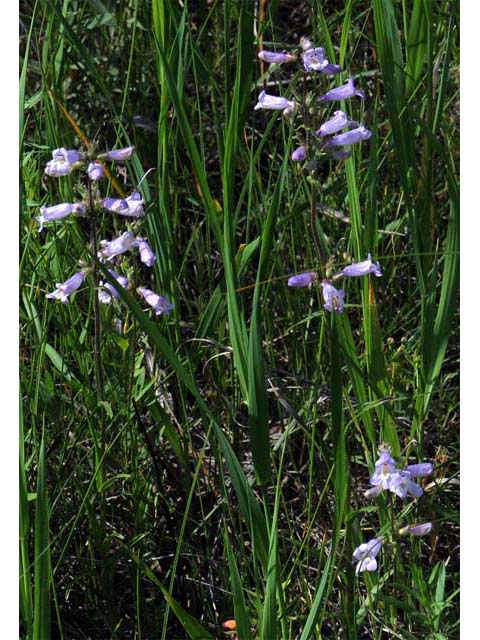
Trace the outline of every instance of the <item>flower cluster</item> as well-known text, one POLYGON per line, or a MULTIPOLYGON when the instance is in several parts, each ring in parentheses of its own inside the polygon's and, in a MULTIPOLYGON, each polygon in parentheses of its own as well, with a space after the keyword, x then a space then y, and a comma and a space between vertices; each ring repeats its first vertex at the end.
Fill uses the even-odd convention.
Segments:
MULTIPOLYGON (((321 152, 325 152, 335 159, 345 159, 351 155, 351 149, 341 149, 370 138, 371 132, 363 125, 349 119, 346 113, 340 110, 335 110, 332 118, 323 123, 313 136, 308 135, 309 131, 307 125, 307 141, 295 149, 291 156, 293 161, 301 162, 307 159, 311 154, 312 142, 316 141, 321 152), (343 129, 349 129, 343 133, 333 135, 343 129), (324 137, 334 135, 329 140, 324 137)), ((315 47, 313 43, 306 38, 301 38, 300 44, 304 73, 319 73, 327 75, 334 75, 342 72, 342 68, 329 62, 322 47, 315 47)), ((264 89, 259 95, 257 103, 253 109, 279 110, 286 116, 301 112, 301 105, 298 101, 281 96, 269 95, 264 89)), ((365 99, 364 92, 356 88, 354 78, 348 78, 342 86, 333 88, 315 99, 314 104, 323 105, 329 102, 347 100, 356 96, 365 99)), ((258 53, 258 57, 263 61, 272 64, 281 64, 293 62, 298 59, 298 54, 280 53, 263 50, 258 53)))
MULTIPOLYGON (((382 276, 382 272, 379 263, 373 262, 370 254, 368 254, 367 260, 358 263, 354 263, 345 267, 337 273, 332 276, 332 281, 345 277, 359 277, 372 274, 378 277, 382 276)), ((345 293, 343 289, 337 290, 330 281, 325 280, 320 283, 322 287, 322 293, 324 301, 324 307, 327 311, 337 313, 342 313, 344 309, 344 304, 345 293)), ((288 280, 288 286, 293 287, 310 287, 318 278, 316 272, 306 272, 292 276, 288 280)))
MULTIPOLYGON (((145 216, 144 201, 140 193, 135 191, 126 198, 102 198, 98 196, 95 201, 58 204, 40 207, 40 216, 36 216, 41 232, 46 223, 62 219, 70 215, 81 216, 93 215, 95 209, 102 209, 111 213, 139 220, 145 216)), ((122 149, 106 151, 100 154, 86 153, 64 148, 53 150, 52 158, 45 167, 45 173, 52 177, 66 176, 78 169, 85 168, 90 182, 95 184, 105 176, 103 161, 124 161, 130 158, 135 148, 131 146, 122 149)), ((100 241, 100 248, 96 255, 101 262, 112 262, 117 256, 134 249, 138 250, 141 262, 150 268, 155 264, 156 257, 145 237, 138 236, 131 230, 127 230, 120 236, 109 241, 105 239, 100 241)), ((90 268, 83 268, 64 282, 55 284, 57 288, 45 297, 58 300, 65 304, 69 302, 69 296, 80 288, 90 268)), ((109 304, 119 296, 118 288, 128 288, 129 280, 125 275, 116 273, 113 269, 108 269, 110 276, 115 279, 117 286, 105 281, 99 280, 98 299, 103 304, 109 304)), ((146 288, 139 288, 138 292, 142 297, 155 311, 156 315, 169 314, 173 306, 168 300, 146 288)))
POLYGON ((397 469, 395 461, 388 450, 382 450, 378 459, 375 464, 375 472, 370 479, 371 488, 365 492, 365 497, 376 497, 385 490, 389 491, 403 499, 409 497, 419 497, 424 494, 422 487, 415 482, 412 478, 425 477, 429 475, 433 472, 433 465, 430 463, 423 463, 408 465, 402 469, 397 469))
MULTIPOLYGON (((399 469, 388 448, 384 446, 379 450, 379 457, 375 464, 375 471, 369 482, 373 487, 365 492, 366 497, 376 497, 384 491, 388 491, 403 499, 410 497, 417 498, 423 495, 423 488, 412 479, 429 476, 433 471, 433 464, 426 462, 408 465, 399 469)), ((353 553, 353 560, 357 562, 356 573, 367 571, 375 571, 377 567, 376 557, 380 550, 384 536, 379 536, 357 547, 353 553)), ((426 522, 403 527, 397 532, 401 535, 425 536, 432 530, 432 522, 426 522)))
MULTIPOLYGON (((300 129, 306 130, 306 139, 292 152, 291 159, 296 162, 302 162, 315 155, 315 147, 323 155, 327 154, 336 159, 345 159, 351 155, 351 146, 362 141, 370 139, 371 133, 364 125, 349 119, 348 115, 341 110, 335 110, 332 117, 325 121, 316 131, 305 122, 300 129)), ((316 98, 309 100, 309 109, 297 100, 268 94, 263 89, 253 110, 265 109, 282 111, 284 115, 301 114, 305 115, 318 105, 322 106, 330 102, 350 99, 356 96, 365 99, 364 92, 356 88, 353 78, 348 78, 343 85, 333 88, 316 98)), ((329 312, 338 314, 344 312, 345 300, 345 293, 343 289, 337 289, 331 282, 342 277, 353 277, 373 274, 378 277, 382 275, 379 263, 374 263, 369 253, 367 260, 346 267, 332 276, 330 280, 326 279, 320 282, 325 308, 329 312)), ((325 56, 325 50, 321 47, 317 47, 308 39, 303 37, 300 41, 300 54, 305 74, 314 74, 335 75, 343 72, 340 66, 331 63, 325 56)), ((298 54, 294 54, 261 50, 258 55, 261 60, 275 65, 289 63, 298 59, 298 54)), ((288 286, 298 288, 312 286, 318 279, 316 272, 306 272, 293 275, 288 279, 288 286)))

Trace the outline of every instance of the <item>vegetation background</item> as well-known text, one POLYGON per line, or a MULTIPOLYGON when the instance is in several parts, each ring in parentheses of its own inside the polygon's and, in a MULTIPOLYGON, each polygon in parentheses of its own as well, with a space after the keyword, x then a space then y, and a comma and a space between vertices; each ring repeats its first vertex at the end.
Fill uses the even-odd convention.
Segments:
MULTIPOLYGON (((458 638, 458 483, 459 449, 458 345, 459 207, 458 185, 459 3, 450 0, 252 1, 41 1, 20 3, 20 320, 20 636, 26 638, 226 638, 225 620, 236 618, 239 638, 458 638), (140 188, 149 206, 145 226, 157 259, 155 269, 140 268, 137 278, 175 303, 171 317, 153 320, 130 295, 102 312, 102 354, 107 401, 98 405, 93 354, 93 290, 85 286, 66 306, 44 298, 89 256, 87 228, 81 218, 58 222, 38 234, 38 207, 79 198, 75 178, 49 179, 42 173, 53 148, 82 148, 71 118, 101 150, 135 144, 137 154, 116 177, 128 192, 153 167, 140 188), (294 66, 272 73, 256 59, 259 48, 294 49, 305 35, 358 80, 368 99, 348 106, 374 133, 345 163, 325 161, 314 181, 289 160, 297 132, 288 121, 252 109, 265 82, 273 82, 273 93, 301 90, 303 74, 294 66), (315 226, 338 268, 371 254, 382 263, 383 279, 348 281, 346 314, 334 318, 324 312, 320 289, 293 291, 285 285, 290 273, 320 269, 311 227, 311 189, 316 193, 315 226), (397 457, 407 451, 410 463, 425 459, 435 462, 435 476, 420 501, 392 504, 363 498, 380 443, 387 440, 397 457), (433 532, 425 539, 392 539, 381 554, 378 572, 355 577, 351 550, 381 529, 388 530, 393 512, 405 522, 432 520, 433 532)), ((98 232, 107 238, 123 229, 118 220, 106 215, 98 232)), ((307 87, 320 91, 330 81, 316 78, 307 87)))

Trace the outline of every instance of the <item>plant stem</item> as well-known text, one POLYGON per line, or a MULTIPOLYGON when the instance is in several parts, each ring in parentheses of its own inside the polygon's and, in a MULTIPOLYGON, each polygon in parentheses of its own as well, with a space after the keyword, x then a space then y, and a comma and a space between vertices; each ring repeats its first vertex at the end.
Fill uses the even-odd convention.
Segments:
POLYGON ((101 404, 105 400, 103 369, 101 355, 101 335, 100 308, 98 296, 99 280, 98 266, 96 260, 98 249, 98 242, 96 225, 95 220, 91 180, 88 177, 88 201, 91 241, 93 253, 95 258, 93 262, 94 297, 93 298, 94 320, 94 356, 97 400, 100 419, 101 432, 100 433, 100 445, 98 458, 99 470, 99 480, 101 484, 101 507, 100 524, 103 531, 105 523, 106 502, 104 490, 104 466, 105 444, 106 437, 105 430, 105 415, 101 404))

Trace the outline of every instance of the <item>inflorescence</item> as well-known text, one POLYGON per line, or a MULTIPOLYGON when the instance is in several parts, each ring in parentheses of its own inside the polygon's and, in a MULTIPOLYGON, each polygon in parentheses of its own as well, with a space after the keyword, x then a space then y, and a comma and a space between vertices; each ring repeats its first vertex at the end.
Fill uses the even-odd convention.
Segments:
MULTIPOLYGON (((318 106, 323 106, 330 102, 348 100, 355 97, 365 100, 365 93, 355 87, 354 78, 348 78, 343 85, 331 89, 318 97, 308 96, 299 101, 295 99, 267 94, 265 90, 261 91, 254 109, 277 110, 282 112, 284 116, 292 118, 301 115, 305 119, 297 134, 303 138, 290 156, 292 161, 300 163, 307 161, 306 170, 315 171, 317 157, 328 157, 338 160, 344 160, 352 155, 351 146, 371 138, 371 131, 363 124, 350 119, 344 111, 338 110, 316 130, 310 124, 310 116, 318 106)), ((385 490, 401 499, 422 497, 423 489, 414 479, 426 477, 433 472, 433 464, 425 462, 398 468, 387 446, 382 446, 375 467, 375 472, 370 479, 371 488, 365 492, 365 497, 376 498, 385 490)), ((342 278, 373 276, 382 277, 381 265, 368 254, 366 260, 348 265, 335 273, 330 260, 327 266, 327 277, 320 280, 325 310, 337 314, 343 313, 345 304, 345 290, 335 288, 333 283, 342 278)), ((306 38, 301 38, 300 45, 304 74, 319 73, 327 75, 339 74, 342 68, 329 62, 322 47, 316 47, 306 38)), ((353 553, 353 559, 356 563, 356 574, 377 569, 377 557, 385 541, 385 535, 379 535, 358 546, 353 553)), ((257 55, 262 61, 275 65, 290 63, 298 60, 299 54, 280 53, 263 50, 257 55)), ((319 281, 316 271, 306 271, 289 277, 288 286, 295 288, 309 288, 319 281)), ((426 536, 432 529, 432 522, 426 522, 405 526, 397 530, 398 535, 426 536)))
MULTIPOLYGON (((144 201, 140 193, 136 190, 126 198, 101 198, 97 187, 94 198, 88 198, 86 202, 65 203, 40 207, 40 215, 36 217, 42 231, 46 223, 63 219, 70 215, 85 217, 101 210, 128 218, 139 220, 145 216, 144 201)), ((66 176, 79 169, 86 168, 91 187, 106 176, 103 163, 108 161, 119 162, 128 160, 134 152, 134 147, 130 146, 122 149, 112 150, 100 154, 60 148, 53 151, 52 158, 45 167, 45 173, 52 177, 66 176)), ((112 240, 101 239, 97 257, 100 262, 112 264, 118 256, 133 250, 138 250, 141 262, 150 268, 155 264, 156 257, 147 240, 130 229, 112 240)), ((91 271, 91 267, 84 267, 64 282, 55 284, 57 288, 45 297, 58 300, 65 304, 69 302, 69 296, 81 286, 87 274, 91 271)), ((98 291, 99 302, 109 304, 119 296, 117 288, 129 288, 129 280, 125 275, 116 273, 113 269, 108 269, 109 273, 117 282, 116 287, 100 279, 98 291)), ((137 291, 154 310, 156 315, 169 314, 173 307, 169 300, 148 289, 139 287, 137 291)))
MULTIPOLYGON (((310 130, 308 123, 304 122, 305 140, 291 153, 291 159, 296 162, 311 161, 314 156, 320 154, 338 160, 344 160, 352 155, 351 146, 371 138, 371 131, 362 124, 350 119, 346 113, 341 110, 335 110, 333 116, 322 124, 316 131, 310 130)), ((383 275, 379 264, 373 262, 369 253, 367 260, 347 266, 329 279, 322 279, 321 284, 325 310, 334 313, 343 313, 345 303, 345 292, 335 288, 331 281, 341 277, 363 276, 371 273, 377 276, 383 275)), ((300 45, 304 73, 319 73, 327 75, 334 75, 342 72, 341 67, 329 62, 322 47, 316 47, 308 38, 301 38, 300 45)), ((260 94, 254 109, 281 110, 285 116, 292 116, 296 114, 305 115, 307 105, 286 97, 270 95, 264 89, 260 94)), ((322 106, 329 102, 346 100, 356 97, 365 100, 365 93, 355 87, 354 79, 349 77, 342 86, 333 88, 315 99, 309 98, 310 110, 316 106, 322 106)), ((280 53, 263 50, 257 55, 262 61, 275 65, 294 62, 299 58, 298 54, 280 53)), ((288 281, 288 287, 311 287, 318 278, 315 272, 307 272, 291 276, 288 281)))

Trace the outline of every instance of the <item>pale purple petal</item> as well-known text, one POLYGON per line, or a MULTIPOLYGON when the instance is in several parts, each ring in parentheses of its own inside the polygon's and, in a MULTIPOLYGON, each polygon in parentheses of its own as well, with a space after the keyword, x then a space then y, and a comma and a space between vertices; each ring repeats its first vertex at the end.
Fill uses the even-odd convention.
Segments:
POLYGON ((356 95, 362 98, 365 98, 365 94, 361 91, 355 89, 354 81, 353 78, 349 78, 344 85, 332 89, 323 95, 319 97, 319 102, 322 102, 338 100, 343 100, 351 98, 356 95))
POLYGON ((317 278, 317 274, 313 272, 307 272, 299 274, 292 276, 288 279, 288 286, 293 287, 310 287, 317 278))
POLYGON ((116 150, 111 150, 104 153, 100 157, 107 159, 105 160, 118 161, 123 161, 129 159, 132 155, 135 149, 134 145, 128 147, 116 150))
POLYGON ((145 264, 150 267, 155 263, 156 257, 150 246, 146 240, 142 238, 138 237, 137 239, 141 262, 145 264))
POLYGON ((111 259, 116 256, 132 249, 138 247, 138 242, 134 235, 131 231, 125 232, 119 237, 111 241, 102 240, 100 243, 101 248, 98 253, 98 258, 111 259))
POLYGON ((138 291, 143 297, 147 303, 154 309, 157 316, 163 314, 169 314, 173 308, 173 304, 170 303, 168 299, 157 294, 151 290, 146 288, 139 288, 138 291))
POLYGON ((61 219, 73 213, 84 215, 86 210, 85 206, 81 203, 62 203, 48 207, 42 206, 40 209, 40 216, 35 216, 40 225, 39 231, 42 231, 44 223, 61 219))
POLYGON ((101 202, 101 206, 105 209, 110 212, 119 214, 128 215, 129 210, 129 206, 125 199, 109 198, 104 198, 101 202))
POLYGON ((372 539, 368 542, 362 544, 353 551, 353 560, 358 561, 356 569, 356 574, 365 571, 375 571, 377 568, 377 563, 376 558, 381 548, 383 540, 383 535, 372 539))
POLYGON ((101 164, 96 162, 92 162, 88 165, 87 174, 91 180, 96 181, 101 180, 104 176, 104 172, 103 168, 101 164))
POLYGON ((350 121, 349 120, 347 114, 340 110, 334 111, 334 116, 323 124, 316 132, 316 135, 321 137, 327 135, 335 133, 348 125, 350 121))
MULTIPOLYGON (((108 304, 111 302, 112 296, 116 298, 119 296, 118 290, 108 282, 100 281, 99 285, 104 288, 99 289, 98 297, 101 303, 108 304)), ((119 285, 124 288, 128 288, 128 278, 123 275, 115 273, 113 270, 109 269, 108 271, 113 278, 115 278, 119 285)))
POLYGON ((371 498, 378 497, 379 494, 383 492, 384 488, 381 484, 376 485, 378 486, 374 486, 364 492, 364 496, 367 498, 371 498))
POLYGON ((303 161, 306 159, 307 155, 306 147, 304 146, 300 146, 292 153, 291 158, 294 161, 303 161))
POLYGON ((379 263, 374 263, 371 258, 369 253, 367 259, 368 260, 357 263, 352 264, 347 266, 335 275, 334 278, 345 277, 358 277, 363 276, 369 274, 373 274, 378 277, 382 276, 381 269, 379 263))
POLYGON ((325 58, 324 54, 324 50, 321 46, 316 48, 311 48, 307 50, 302 53, 302 58, 305 71, 309 72, 312 71, 320 71, 324 67, 329 64, 329 61, 325 58))
POLYGON ((320 70, 321 73, 330 75, 337 74, 341 72, 342 72, 342 68, 338 65, 336 65, 332 63, 327 63, 329 64, 324 65, 320 70))
POLYGON ((416 497, 423 495, 423 489, 411 479, 410 474, 400 471, 398 471, 390 476, 388 485, 388 489, 399 497, 403 499, 409 496, 416 497))
POLYGON ((355 144, 361 141, 369 139, 372 135, 370 130, 366 129, 364 125, 360 125, 360 126, 356 128, 341 134, 335 136, 326 142, 325 148, 334 147, 339 147, 351 145, 355 144))
POLYGON ((420 463, 406 466, 404 470, 408 472, 412 477, 425 477, 429 475, 433 472, 433 465, 430 463, 420 463))
POLYGON ((322 291, 324 302, 325 302, 324 307, 327 311, 332 312, 339 314, 344 311, 344 300, 345 294, 344 290, 338 290, 332 285, 325 281, 321 283, 322 287, 322 291))
POLYGON ((416 536, 423 536, 429 534, 433 526, 431 522, 427 522, 419 524, 411 525, 403 528, 398 532, 402 535, 410 534, 416 536))
POLYGON ((291 54, 274 52, 263 50, 258 53, 258 57, 265 62, 270 63, 275 63, 279 64, 286 63, 296 60, 296 56, 291 54))
POLYGON ((63 283, 56 283, 57 288, 51 293, 46 295, 46 298, 60 300, 64 304, 69 303, 68 296, 75 291, 80 287, 84 279, 85 275, 85 271, 80 271, 75 274, 63 283))
POLYGON ((258 97, 258 101, 253 110, 263 109, 276 110, 294 109, 294 101, 289 100, 286 98, 279 96, 275 96, 269 95, 263 90, 258 97))
POLYGON ((133 194, 125 199, 106 198, 102 200, 102 207, 109 211, 120 215, 134 217, 143 217, 145 213, 143 207, 144 202, 141 196, 138 192, 134 192, 133 194))
POLYGON ((45 168, 45 173, 52 177, 58 177, 68 175, 75 167, 75 163, 82 162, 85 158, 85 153, 74 150, 69 150, 65 148, 54 149, 52 153, 52 160, 48 162, 45 168))

